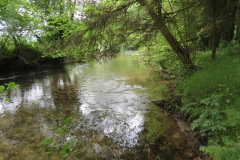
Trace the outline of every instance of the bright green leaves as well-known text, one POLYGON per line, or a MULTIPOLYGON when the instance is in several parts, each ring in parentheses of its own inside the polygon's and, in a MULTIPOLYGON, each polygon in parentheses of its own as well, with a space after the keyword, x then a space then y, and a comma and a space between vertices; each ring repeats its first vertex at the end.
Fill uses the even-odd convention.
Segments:
POLYGON ((17 88, 20 86, 17 84, 14 83, 16 82, 10 82, 6 85, 8 86, 0 85, 0 98, 1 100, 4 99, 7 101, 9 101, 10 100, 8 96, 7 98, 7 95, 11 89, 12 90, 17 88))
POLYGON ((57 152, 62 156, 60 157, 66 158, 71 152, 75 152, 79 151, 76 148, 76 147, 78 143, 78 139, 71 136, 72 134, 72 128, 70 122, 71 122, 73 118, 71 116, 64 119, 64 124, 59 126, 56 130, 55 132, 55 136, 53 138, 49 138, 42 140, 42 144, 49 146, 45 149, 45 152, 50 152, 49 154, 49 158, 53 152, 57 152))
POLYGON ((4 97, 6 96, 8 92, 6 88, 4 87, 6 86, 1 85, 0 88, 0 99, 6 98, 4 99, 7 101, 9 101, 9 98, 8 97, 4 97))
POLYGON ((79 139, 74 138, 76 139, 71 139, 69 142, 64 145, 60 152, 60 153, 62 156, 64 158, 68 156, 70 152, 76 152, 79 150, 74 150, 75 146, 76 147, 78 140, 79 139))
POLYGON ((68 155, 69 149, 69 144, 67 144, 69 143, 65 144, 63 148, 60 152, 60 154, 64 156, 64 157, 68 155))
POLYGON ((209 140, 208 146, 201 147, 200 150, 201 150, 208 154, 213 155, 214 159, 215 160, 239 160, 240 158, 240 142, 239 138, 234 139, 234 140, 228 135, 221 138, 222 137, 219 137, 218 142, 221 142, 221 145, 219 145, 213 140, 209 140))
POLYGON ((214 94, 209 97, 205 98, 200 101, 200 103, 205 105, 208 106, 215 107, 219 107, 219 100, 221 97, 221 95, 214 94))
POLYGON ((42 140, 42 144, 49 145, 53 142, 53 139, 51 137, 50 139, 46 139, 42 140))
POLYGON ((19 87, 19 85, 17 84, 14 83, 16 82, 9 82, 8 85, 8 89, 11 89, 9 90, 14 89, 15 89, 19 87))
POLYGON ((71 115, 70 117, 67 117, 64 121, 65 124, 68 125, 69 125, 69 123, 72 119, 71 115))
POLYGON ((87 13, 90 12, 95 12, 96 10, 96 8, 92 5, 87 5, 84 9, 83 11, 87 13))
POLYGON ((1 84, 0 88, 0 92, 6 91, 5 90, 5 86, 2 86, 1 84))

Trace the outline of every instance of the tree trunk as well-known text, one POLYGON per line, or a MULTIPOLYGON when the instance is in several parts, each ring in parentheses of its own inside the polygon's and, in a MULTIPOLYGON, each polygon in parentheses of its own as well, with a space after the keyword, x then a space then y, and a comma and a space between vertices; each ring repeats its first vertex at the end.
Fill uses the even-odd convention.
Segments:
MULTIPOLYGON (((65 7, 64 4, 65 6, 64 0, 61 0, 59 6, 59 15, 63 15, 65 11, 65 7)), ((63 29, 60 29, 58 33, 59 35, 59 39, 63 40, 61 39, 63 39, 64 31, 63 29)), ((61 21, 61 23, 65 23, 63 22, 61 21)))
POLYGON ((237 19, 236 17, 237 21, 236 19, 237 26, 237 30, 236 37, 237 44, 240 44, 240 19, 239 21, 240 15, 240 6, 239 8, 240 4, 238 1, 238 5, 236 6, 238 6, 237 13, 237 19))
POLYGON ((238 1, 236 0, 228 0, 226 5, 226 2, 223 3, 223 6, 224 4, 226 9, 223 10, 222 17, 224 18, 224 22, 222 24, 221 28, 222 36, 222 40, 224 40, 228 42, 229 42, 233 39, 234 35, 235 25, 236 19, 237 5, 238 1))
POLYGON ((217 21, 216 12, 216 4, 215 0, 210 0, 212 1, 211 6, 212 4, 211 8, 212 6, 212 57, 211 55, 212 59, 215 59, 216 57, 216 52, 217 36, 217 30, 216 19, 217 21))
MULTIPOLYGON (((74 13, 75 13, 76 2, 77 2, 77 0, 74 0, 73 4, 72 4, 72 8, 71 8, 71 21, 73 21, 74 20, 74 13)), ((72 3, 72 2, 71 3, 72 3)))
POLYGON ((170 31, 167 27, 163 20, 160 20, 160 18, 157 19, 159 19, 158 21, 154 20, 156 25, 169 44, 174 52, 175 52, 181 61, 185 66, 193 65, 190 55, 189 50, 184 48, 177 40, 170 31))
POLYGON ((149 14, 155 23, 156 26, 167 41, 171 47, 174 52, 174 54, 175 52, 185 67, 192 67, 194 66, 192 61, 191 58, 189 50, 183 47, 173 35, 168 28, 165 23, 162 13, 162 5, 161 1, 156 1, 154 2, 150 5, 146 3, 146 2, 142 0, 138 0, 139 3, 143 6, 145 6, 149 14), (153 6, 156 7, 157 5, 157 12, 154 11, 153 6))

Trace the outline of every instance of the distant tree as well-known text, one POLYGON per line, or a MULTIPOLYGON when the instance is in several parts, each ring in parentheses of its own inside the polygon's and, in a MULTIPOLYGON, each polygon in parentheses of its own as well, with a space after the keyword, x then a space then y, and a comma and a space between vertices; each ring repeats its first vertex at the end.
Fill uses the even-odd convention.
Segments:
POLYGON ((216 55, 216 48, 219 47, 220 41, 224 41, 228 42, 228 43, 232 41, 234 36, 234 31, 236 30, 235 26, 237 26, 238 19, 236 14, 237 12, 238 1, 236 0, 210 0, 208 1, 204 1, 201 6, 202 10, 202 11, 199 16, 201 20, 200 21, 201 31, 198 33, 202 34, 203 38, 207 39, 211 39, 211 41, 205 41, 209 46, 209 43, 212 47, 212 58, 215 59, 216 55))

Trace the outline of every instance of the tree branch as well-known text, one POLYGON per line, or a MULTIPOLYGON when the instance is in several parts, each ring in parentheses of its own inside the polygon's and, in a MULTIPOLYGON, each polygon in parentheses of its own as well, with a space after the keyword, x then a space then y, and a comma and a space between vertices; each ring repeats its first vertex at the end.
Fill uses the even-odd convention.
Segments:
POLYGON ((202 1, 202 2, 206 0, 195 0, 195 1, 184 8, 181 9, 176 11, 170 12, 163 13, 165 14, 163 15, 167 15, 179 13, 183 11, 187 10, 193 6, 197 3, 202 1))

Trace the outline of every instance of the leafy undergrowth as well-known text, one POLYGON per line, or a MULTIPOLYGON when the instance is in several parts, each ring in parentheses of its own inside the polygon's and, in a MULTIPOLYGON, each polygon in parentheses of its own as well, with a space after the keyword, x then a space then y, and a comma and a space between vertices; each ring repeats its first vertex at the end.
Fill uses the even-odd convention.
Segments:
POLYGON ((206 139, 207 139, 207 145, 201 147, 201 150, 210 155, 217 160, 236 160, 240 159, 240 99, 239 101, 240 93, 240 56, 238 52, 233 51, 233 53, 225 49, 224 54, 214 61, 213 60, 206 63, 202 69, 193 74, 184 81, 180 88, 182 95, 183 106, 182 110, 189 116, 189 122, 190 120, 192 129, 199 131, 200 135, 206 139))

